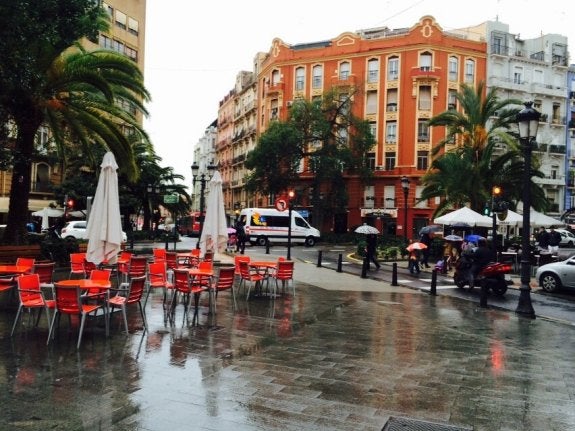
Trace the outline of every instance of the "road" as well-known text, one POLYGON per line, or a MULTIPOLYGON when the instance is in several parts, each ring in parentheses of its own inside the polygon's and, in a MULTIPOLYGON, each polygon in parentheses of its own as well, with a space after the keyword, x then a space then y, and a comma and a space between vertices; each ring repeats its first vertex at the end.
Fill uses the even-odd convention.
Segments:
MULTIPOLYGON (((354 246, 346 245, 338 246, 318 244, 314 247, 293 246, 291 250, 291 258, 302 260, 316 265, 320 262, 322 267, 330 268, 337 271, 341 255, 341 271, 361 275, 361 262, 350 257, 355 250, 354 246)), ((538 288, 533 288, 531 295, 531 301, 537 317, 551 320, 575 326, 575 291, 565 291, 551 294, 545 292, 538 288)), ((399 285, 423 291, 430 291, 432 275, 431 269, 424 270, 417 276, 412 275, 407 271, 406 263, 399 261, 397 265, 397 280, 399 285)), ((448 295, 479 303, 480 295, 480 289, 469 290, 468 288, 460 289, 455 286, 451 277, 437 274, 436 294, 448 295)), ((491 294, 488 299, 489 306, 515 311, 518 302, 520 281, 519 274, 513 274, 512 278, 514 283, 504 296, 500 297, 491 294)), ((393 267, 392 263, 384 263, 380 271, 372 271, 367 274, 369 278, 374 278, 391 283, 393 267)), ((270 255, 281 256, 286 256, 286 246, 278 245, 269 249, 270 255)), ((250 250, 261 253, 266 253, 265 247, 247 247, 246 249, 249 255, 250 250)), ((560 255, 566 257, 572 254, 575 250, 561 248, 560 255)), ((537 284, 532 280, 532 286, 537 284)))

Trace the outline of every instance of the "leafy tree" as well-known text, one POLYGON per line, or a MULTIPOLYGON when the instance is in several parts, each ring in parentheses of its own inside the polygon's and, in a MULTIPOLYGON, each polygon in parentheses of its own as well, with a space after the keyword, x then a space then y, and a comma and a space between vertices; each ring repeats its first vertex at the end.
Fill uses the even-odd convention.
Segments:
POLYGON ((103 30, 106 15, 97 2, 90 0, 15 0, 0 4, 0 56, 3 60, 0 66, 0 111, 13 126, 14 140, 2 143, 3 147, 13 146, 13 179, 10 192, 10 204, 4 241, 15 244, 23 242, 28 201, 30 190, 31 165, 34 155, 34 137, 41 124, 49 125, 60 156, 65 158, 70 151, 81 151, 86 160, 91 158, 91 147, 96 143, 110 149, 114 153, 122 171, 132 181, 138 177, 129 138, 124 132, 127 128, 140 139, 149 140, 134 116, 119 106, 128 105, 146 114, 142 102, 150 98, 143 84, 143 76, 136 63, 116 52, 101 50, 88 53, 74 43, 84 37, 95 39, 99 30, 103 30))
POLYGON ((345 210, 347 206, 346 182, 344 174, 359 176, 364 183, 369 182, 372 174, 367 163, 367 154, 375 144, 367 122, 352 115, 352 95, 332 90, 324 95, 321 100, 308 101, 303 99, 296 100, 290 110, 290 114, 286 122, 275 122, 262 134, 255 149, 249 153, 246 162, 246 167, 253 170, 247 181, 248 190, 268 194, 278 194, 297 184, 301 184, 300 193, 311 194, 314 223, 321 227, 324 218, 345 210), (301 162, 305 159, 308 164, 308 172, 300 173, 301 162))
MULTIPOLYGON (((515 201, 521 199, 523 162, 517 143, 517 136, 511 129, 519 110, 513 106, 522 105, 521 101, 512 99, 498 100, 495 88, 485 93, 484 83, 480 83, 476 89, 465 84, 456 96, 462 110, 448 110, 430 119, 429 126, 445 126, 447 131, 446 137, 433 148, 432 153, 435 157, 428 172, 422 178, 423 188, 420 200, 439 197, 443 200, 436 209, 434 216, 440 215, 452 208, 457 208, 469 204, 473 210, 480 212, 486 202, 490 201, 492 188, 496 185, 502 186, 505 191, 507 200, 515 201), (504 143, 508 150, 503 155, 495 155, 495 143, 504 143), (454 148, 441 153, 447 144, 456 144, 454 148)), ((543 190, 532 182, 533 207, 541 208, 546 205, 543 190)), ((533 167, 533 176, 543 177, 543 174, 533 167)))

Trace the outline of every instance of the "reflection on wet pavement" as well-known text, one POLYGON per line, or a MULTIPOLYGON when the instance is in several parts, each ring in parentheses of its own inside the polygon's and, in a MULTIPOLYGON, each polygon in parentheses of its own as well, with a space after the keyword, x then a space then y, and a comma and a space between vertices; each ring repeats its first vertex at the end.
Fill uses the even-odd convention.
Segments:
POLYGON ((15 311, 0 310, 0 372, 1 430, 81 430, 104 429, 127 430, 380 430, 392 415, 489 430, 575 430, 575 388, 573 328, 551 322, 521 319, 508 312, 477 308, 475 304, 444 296, 435 297, 415 292, 406 294, 327 291, 298 283, 296 297, 288 296, 271 301, 267 298, 240 300, 235 311, 229 295, 220 294, 217 315, 208 315, 205 303, 200 310, 198 327, 187 323, 181 305, 176 308, 173 326, 163 313, 161 292, 153 293, 146 309, 150 333, 144 333, 138 312, 129 314, 131 332, 127 337, 116 320, 110 338, 105 340, 103 327, 87 326, 81 350, 75 348, 77 326, 70 330, 64 318, 55 341, 46 347, 47 327, 24 328, 12 339, 8 336, 15 311))

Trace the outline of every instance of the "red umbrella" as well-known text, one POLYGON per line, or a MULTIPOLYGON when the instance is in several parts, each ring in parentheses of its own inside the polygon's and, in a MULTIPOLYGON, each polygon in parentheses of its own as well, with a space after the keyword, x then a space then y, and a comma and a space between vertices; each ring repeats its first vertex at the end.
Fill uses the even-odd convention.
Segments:
POLYGON ((429 247, 425 244, 421 242, 414 242, 410 244, 405 248, 410 252, 414 250, 422 250, 427 248, 429 247))

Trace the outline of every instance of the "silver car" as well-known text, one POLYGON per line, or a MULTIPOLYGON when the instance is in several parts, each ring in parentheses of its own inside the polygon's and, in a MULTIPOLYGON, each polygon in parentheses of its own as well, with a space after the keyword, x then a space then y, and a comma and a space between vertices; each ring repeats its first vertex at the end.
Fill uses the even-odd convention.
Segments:
POLYGON ((538 268, 536 272, 536 279, 542 289, 548 292, 553 292, 563 288, 575 288, 575 256, 572 256, 567 259, 559 262, 555 262, 543 265, 538 268))

